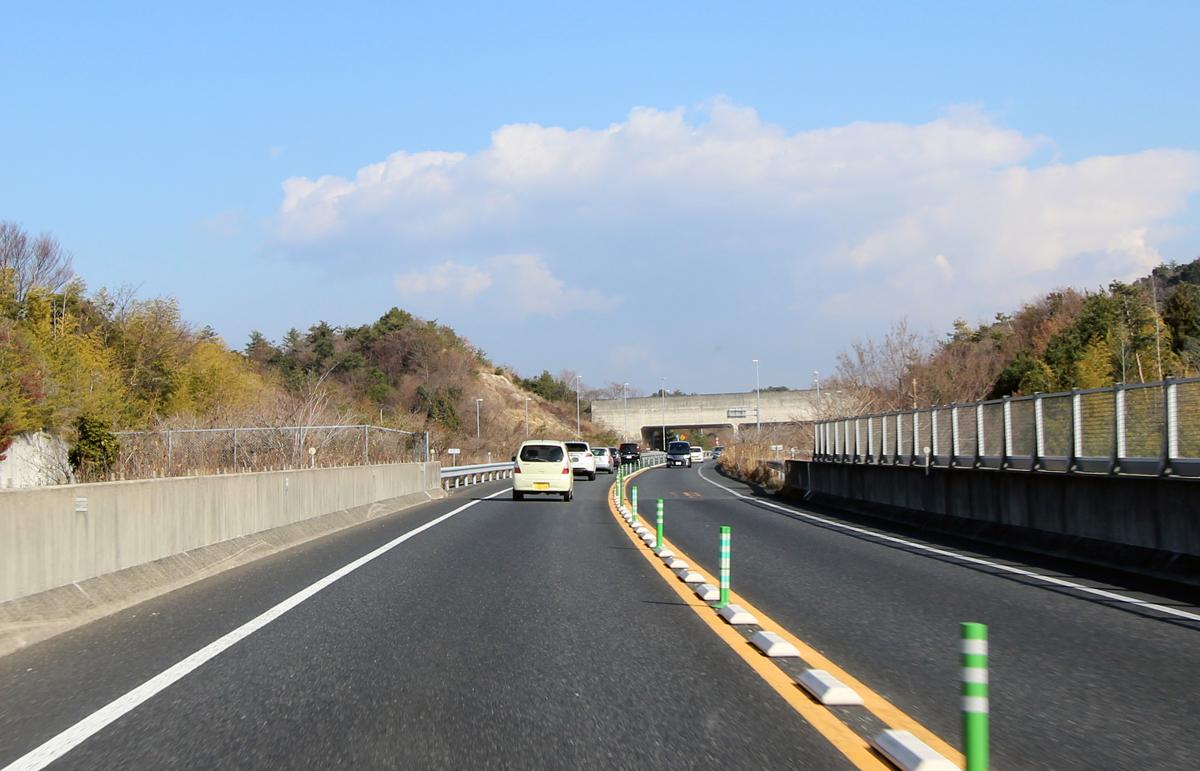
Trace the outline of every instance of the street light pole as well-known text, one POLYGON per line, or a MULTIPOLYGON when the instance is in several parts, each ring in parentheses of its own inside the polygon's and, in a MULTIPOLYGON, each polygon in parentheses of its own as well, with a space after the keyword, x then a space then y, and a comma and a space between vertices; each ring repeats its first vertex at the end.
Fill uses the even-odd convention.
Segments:
POLYGON ((480 406, 483 400, 480 398, 475 398, 476 408, 476 414, 477 440, 481 438, 480 423, 480 406))
POLYGON ((756 380, 756 434, 761 434, 761 394, 759 372, 759 360, 754 358, 753 362, 755 366, 756 380))
POLYGON ((665 453, 667 445, 666 432, 665 407, 665 396, 666 398, 665 386, 667 379, 665 376, 660 378, 662 385, 660 391, 661 396, 662 414, 662 448, 665 453))
POLYGON ((629 383, 627 382, 622 385, 623 401, 623 439, 628 440, 628 415, 627 390, 629 383))
POLYGON ((530 397, 525 397, 525 429, 526 437, 530 436, 529 435, 529 407, 530 397))
POLYGON ((578 438, 581 434, 580 413, 580 388, 581 376, 577 374, 575 377, 576 384, 577 406, 577 428, 576 435, 578 438))
POLYGON ((820 380, 819 371, 814 370, 813 372, 816 388, 816 396, 819 402, 820 398, 820 380))

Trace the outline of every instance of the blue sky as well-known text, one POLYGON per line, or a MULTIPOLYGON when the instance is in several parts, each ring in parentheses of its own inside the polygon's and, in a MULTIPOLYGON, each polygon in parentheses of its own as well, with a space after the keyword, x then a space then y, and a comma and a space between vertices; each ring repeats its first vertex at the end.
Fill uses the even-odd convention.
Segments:
POLYGON ((650 390, 664 374, 687 391, 735 390, 752 386, 752 358, 762 359, 764 383, 804 385, 854 338, 878 333, 900 316, 929 331, 946 329, 957 315, 976 321, 1061 284, 1093 286, 1140 273, 1157 260, 1200 256, 1200 89, 1194 78, 1198 3, 969 3, 593 4, 272 4, 45 3, 8 6, 0 78, 10 108, 0 126, 0 217, 58 235, 91 287, 133 284, 146 296, 175 295, 190 321, 213 326, 237 347, 254 327, 273 337, 321 319, 340 325, 368 322, 394 303, 450 324, 500 361, 526 372, 572 368, 593 384, 626 380, 650 390), (668 323, 689 313, 703 321, 668 323))

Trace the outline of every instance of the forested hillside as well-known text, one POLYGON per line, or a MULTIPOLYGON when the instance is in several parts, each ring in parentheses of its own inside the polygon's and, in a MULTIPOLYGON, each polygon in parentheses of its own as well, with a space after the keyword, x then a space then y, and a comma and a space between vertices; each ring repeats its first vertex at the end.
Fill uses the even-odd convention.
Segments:
MULTIPOLYGON (((33 237, 13 223, 0 223, 0 455, 15 434, 47 430, 77 447, 80 436, 111 444, 110 431, 135 429, 368 423, 431 433, 436 446, 461 445, 465 450, 508 451, 529 399, 531 434, 562 435, 574 434, 575 390, 570 373, 525 380, 488 362, 483 354, 449 328, 393 307, 371 324, 340 329, 320 321, 303 332, 291 329, 277 344, 255 331, 242 351, 233 350, 210 328, 187 324, 173 298, 139 299, 131 288, 90 292, 72 269, 70 256, 52 236, 33 237), (475 423, 476 399, 482 399, 479 439, 475 423)), ((90 456, 103 465, 104 453, 90 456)), ((597 435, 585 422, 584 434, 597 435)))
POLYGON ((868 411, 972 401, 987 398, 1145 382, 1200 374, 1200 261, 1165 265, 1131 284, 1115 281, 1106 288, 1089 291, 1060 288, 1028 303, 1011 314, 998 313, 992 322, 971 326, 960 319, 946 336, 935 340, 916 332, 904 321, 897 322, 880 338, 856 343, 839 357, 837 383, 858 397, 861 410, 868 411))

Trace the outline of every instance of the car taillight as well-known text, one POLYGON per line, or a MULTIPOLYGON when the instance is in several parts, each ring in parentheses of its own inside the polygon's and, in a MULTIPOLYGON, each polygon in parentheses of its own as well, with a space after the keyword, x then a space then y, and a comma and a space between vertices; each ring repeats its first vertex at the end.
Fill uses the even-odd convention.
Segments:
POLYGON ((564 466, 562 469, 561 473, 565 475, 571 473, 571 470, 569 466, 564 466))
POLYGON ((522 472, 519 466, 514 466, 513 471, 514 474, 518 474, 522 472))

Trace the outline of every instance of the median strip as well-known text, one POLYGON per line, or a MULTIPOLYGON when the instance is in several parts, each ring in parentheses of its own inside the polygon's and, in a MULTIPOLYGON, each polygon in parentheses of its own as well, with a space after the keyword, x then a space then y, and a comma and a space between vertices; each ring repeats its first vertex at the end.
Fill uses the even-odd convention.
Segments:
MULTIPOLYGON (((812 697, 734 627, 756 624, 781 642, 792 647, 810 668, 823 671, 840 684, 862 698, 863 707, 892 730, 909 734, 924 746, 951 765, 944 767, 962 767, 963 754, 809 645, 790 633, 766 614, 735 592, 728 591, 727 605, 715 613, 710 605, 697 603, 692 597, 693 583, 721 584, 701 568, 672 571, 647 548, 642 553, 655 569, 711 629, 739 655, 796 711, 849 759, 861 768, 889 768, 880 758, 881 749, 871 747, 868 742, 812 697)), ((689 560, 688 556, 665 539, 660 546, 674 550, 677 560, 689 560)), ((615 502, 609 508, 615 518, 619 518, 615 502)), ((626 531, 631 540, 638 537, 626 531)))

